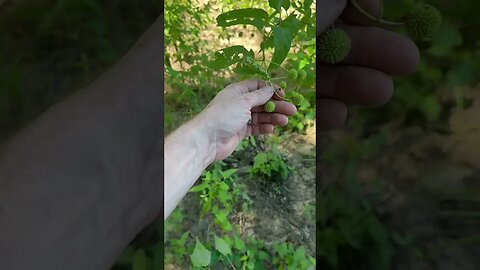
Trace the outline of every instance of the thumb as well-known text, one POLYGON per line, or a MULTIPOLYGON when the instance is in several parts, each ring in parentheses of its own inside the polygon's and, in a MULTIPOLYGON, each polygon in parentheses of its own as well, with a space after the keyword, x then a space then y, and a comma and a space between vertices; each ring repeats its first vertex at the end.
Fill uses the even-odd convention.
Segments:
POLYGON ((317 10, 317 22, 316 35, 318 36, 325 31, 328 27, 332 25, 342 13, 347 3, 347 0, 317 0, 316 8, 317 10))
POLYGON ((253 91, 252 91, 244 95, 244 97, 248 104, 251 108, 265 104, 266 102, 270 100, 273 95, 274 91, 273 87, 271 86, 265 86, 257 90, 253 91))

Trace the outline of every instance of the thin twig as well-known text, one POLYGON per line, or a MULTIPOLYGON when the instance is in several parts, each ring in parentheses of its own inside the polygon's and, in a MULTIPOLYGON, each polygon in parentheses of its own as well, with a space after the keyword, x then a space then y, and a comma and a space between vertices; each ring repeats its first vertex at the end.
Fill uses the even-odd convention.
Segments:
POLYGON ((396 22, 385 20, 380 18, 381 16, 380 14, 377 18, 377 16, 374 16, 369 13, 360 6, 356 0, 351 0, 351 2, 358 11, 367 17, 371 20, 382 24, 394 26, 402 26, 405 24, 402 22, 396 22))
POLYGON ((228 257, 228 256, 225 255, 225 256, 229 262, 232 267, 232 268, 236 270, 235 266, 233 265, 231 261, 228 257))

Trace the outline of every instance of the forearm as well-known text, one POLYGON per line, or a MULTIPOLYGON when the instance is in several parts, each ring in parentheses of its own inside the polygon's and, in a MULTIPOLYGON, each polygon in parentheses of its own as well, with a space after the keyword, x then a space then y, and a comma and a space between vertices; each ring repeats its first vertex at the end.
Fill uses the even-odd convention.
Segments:
POLYGON ((156 22, 158 29, 152 28, 133 50, 114 67, 91 85, 52 108, 11 140, 0 153, 0 260, 6 269, 108 269, 125 246, 139 231, 159 214, 162 206, 161 181, 161 128, 162 118, 161 89, 162 85, 161 70, 162 52, 161 39, 153 37, 154 31, 161 37, 160 22, 156 22))
POLYGON ((206 125, 201 114, 176 130, 165 139, 165 174, 164 183, 165 197, 164 218, 166 219, 170 214, 206 168, 215 160, 215 152, 211 139, 208 135, 209 131, 205 129, 206 125))

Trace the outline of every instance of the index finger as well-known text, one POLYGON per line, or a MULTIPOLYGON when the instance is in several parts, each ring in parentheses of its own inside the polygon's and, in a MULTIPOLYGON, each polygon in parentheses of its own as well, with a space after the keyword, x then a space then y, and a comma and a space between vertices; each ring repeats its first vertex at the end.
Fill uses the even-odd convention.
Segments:
POLYGON ((284 100, 285 95, 285 91, 278 86, 277 84, 273 83, 272 84, 272 85, 275 90, 274 95, 273 94, 272 99, 279 100, 284 100))
POLYGON ((236 87, 240 87, 239 88, 242 94, 246 94, 253 91, 257 90, 265 86, 266 86, 266 82, 262 80, 258 79, 250 79, 252 80, 247 80, 239 82, 232 84, 236 87))
POLYGON ((319 35, 323 32, 334 23, 341 14, 346 6, 347 2, 346 0, 317 0, 316 5, 317 13, 316 34, 319 35))
POLYGON ((284 100, 285 95, 285 91, 283 89, 279 88, 274 88, 276 89, 273 96, 272 95, 272 99, 279 100, 284 100))
POLYGON ((375 17, 381 17, 383 13, 383 6, 381 0, 356 0, 354 1, 349 1, 342 14, 340 18, 347 23, 361 25, 374 25, 375 21, 368 17, 359 10, 359 8, 371 15, 375 17), (357 4, 358 8, 354 5, 357 4))

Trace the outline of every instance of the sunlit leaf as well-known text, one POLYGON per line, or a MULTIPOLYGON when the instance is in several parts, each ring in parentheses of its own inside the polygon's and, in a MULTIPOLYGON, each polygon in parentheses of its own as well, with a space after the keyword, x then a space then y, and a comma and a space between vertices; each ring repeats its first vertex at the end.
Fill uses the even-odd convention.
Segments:
POLYGON ((211 260, 211 252, 207 249, 205 247, 197 238, 196 240, 196 244, 193 252, 190 256, 191 261, 194 267, 202 267, 207 266, 210 264, 211 260))
POLYGON ((225 27, 236 25, 252 25, 256 27, 260 30, 264 27, 267 20, 269 16, 267 12, 263 9, 251 8, 247 8, 241 9, 234 10, 224 13, 220 15, 216 18, 218 26, 225 27))
POLYGON ((233 254, 229 244, 223 239, 219 237, 216 235, 214 235, 215 247, 215 249, 225 256, 233 254))

